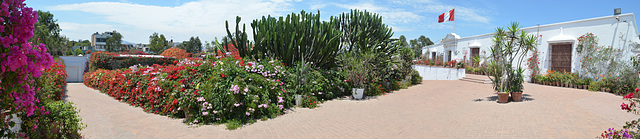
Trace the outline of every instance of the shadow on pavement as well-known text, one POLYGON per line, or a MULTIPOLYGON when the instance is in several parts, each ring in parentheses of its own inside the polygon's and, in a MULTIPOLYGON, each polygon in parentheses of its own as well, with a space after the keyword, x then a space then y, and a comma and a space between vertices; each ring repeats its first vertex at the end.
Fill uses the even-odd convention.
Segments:
MULTIPOLYGON (((480 98, 472 100, 475 102, 479 102, 486 101, 492 102, 490 101, 497 102, 498 100, 498 98, 497 93, 494 93, 494 95, 484 98, 480 98)), ((522 94, 522 97, 520 102, 531 101, 532 101, 535 99, 531 96, 533 95, 527 94, 522 94)), ((514 102, 510 96, 509 101, 510 102, 514 102)))

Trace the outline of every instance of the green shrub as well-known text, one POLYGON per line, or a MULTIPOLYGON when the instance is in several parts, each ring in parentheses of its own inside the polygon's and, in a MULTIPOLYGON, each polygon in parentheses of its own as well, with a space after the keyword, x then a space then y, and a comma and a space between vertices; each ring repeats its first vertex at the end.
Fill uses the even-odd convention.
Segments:
POLYGON ((589 91, 600 91, 601 87, 603 87, 603 83, 600 81, 591 81, 589 85, 589 91))
POLYGON ((163 65, 173 64, 179 59, 173 58, 166 58, 168 57, 162 58, 140 57, 121 57, 117 54, 105 52, 93 52, 89 60, 89 71, 93 71, 99 69, 113 70, 117 69, 128 68, 134 65, 150 66, 154 64, 163 65))
POLYGON ((419 73, 419 72, 414 69, 412 73, 412 77, 411 84, 413 85, 420 84, 422 82, 422 78, 419 73))

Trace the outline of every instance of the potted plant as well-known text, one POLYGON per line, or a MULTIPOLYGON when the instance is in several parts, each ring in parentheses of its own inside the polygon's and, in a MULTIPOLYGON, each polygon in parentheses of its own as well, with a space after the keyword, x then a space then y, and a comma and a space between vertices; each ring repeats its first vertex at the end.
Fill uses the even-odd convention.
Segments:
POLYGON ((368 77, 369 73, 369 69, 373 68, 371 63, 375 58, 375 54, 368 52, 356 53, 358 52, 350 52, 342 55, 341 57, 341 61, 343 65, 342 70, 345 71, 347 77, 349 81, 353 84, 354 88, 352 90, 352 97, 355 99, 362 99, 365 92, 365 88, 370 78, 368 77))
POLYGON ((517 102, 521 101, 523 90, 524 86, 523 88, 524 79, 523 74, 524 70, 521 68, 517 68, 519 69, 515 71, 517 72, 515 75, 512 81, 511 82, 512 85, 511 86, 512 89, 510 90, 513 101, 517 102))
POLYGON ((524 81, 522 77, 522 63, 526 55, 529 51, 533 51, 537 49, 537 36, 528 34, 527 32, 520 30, 521 26, 517 22, 513 22, 506 30, 502 28, 497 28, 493 39, 494 45, 490 49, 491 54, 488 60, 488 66, 485 71, 490 79, 493 83, 493 89, 497 92, 499 102, 505 103, 505 97, 507 97, 507 102, 509 93, 521 91, 515 95, 522 95, 523 85, 524 81))

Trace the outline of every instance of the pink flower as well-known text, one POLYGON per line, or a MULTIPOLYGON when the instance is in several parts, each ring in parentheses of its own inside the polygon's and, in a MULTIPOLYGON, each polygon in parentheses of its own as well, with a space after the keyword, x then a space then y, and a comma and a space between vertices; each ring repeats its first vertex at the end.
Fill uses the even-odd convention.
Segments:
POLYGON ((208 112, 202 112, 203 117, 204 116, 206 116, 210 113, 208 112))
POLYGON ((229 90, 232 91, 234 92, 234 94, 238 94, 239 93, 239 89, 238 85, 232 85, 231 89, 229 90))
POLYGON ((246 112, 246 115, 248 116, 252 115, 248 112, 246 112))
POLYGON ((635 93, 630 93, 626 95, 622 98, 630 99, 633 98, 634 94, 635 93))
POLYGON ((323 92, 318 92, 319 95, 323 94, 321 93, 323 92))

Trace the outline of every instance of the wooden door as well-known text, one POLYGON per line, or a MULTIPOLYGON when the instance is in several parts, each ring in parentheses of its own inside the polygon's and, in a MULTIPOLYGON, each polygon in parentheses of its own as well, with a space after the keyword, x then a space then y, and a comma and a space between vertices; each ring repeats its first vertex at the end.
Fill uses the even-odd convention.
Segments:
POLYGON ((479 57, 479 50, 481 49, 477 48, 471 48, 471 52, 470 56, 469 61, 471 61, 474 66, 478 64, 475 60, 474 62, 474 57, 475 59, 478 55, 479 57))
POLYGON ((447 62, 451 61, 452 53, 452 51, 448 51, 448 52, 446 61, 443 62, 447 62))
POLYGON ((431 53, 432 61, 436 60, 436 52, 433 52, 431 53))
POLYGON ((572 44, 561 44, 559 45, 552 45, 551 56, 551 70, 555 71, 564 72, 571 72, 572 54, 572 44))

